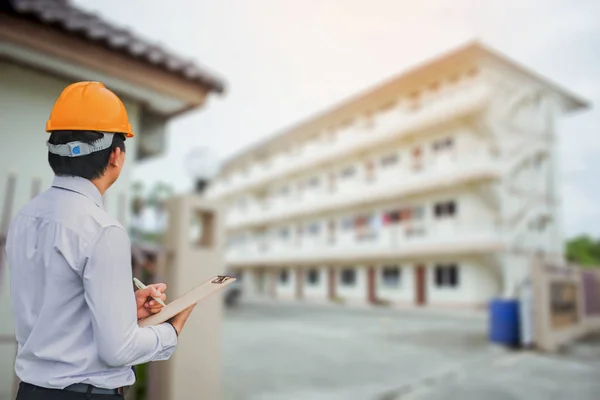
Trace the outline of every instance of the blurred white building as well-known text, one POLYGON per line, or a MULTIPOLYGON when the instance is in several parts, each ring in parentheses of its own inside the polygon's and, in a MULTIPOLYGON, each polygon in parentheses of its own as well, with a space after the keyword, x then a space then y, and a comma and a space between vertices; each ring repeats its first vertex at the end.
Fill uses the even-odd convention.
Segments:
POLYGON ((532 255, 540 254, 562 259, 563 241, 559 212, 560 196, 557 186, 556 117, 588 106, 583 100, 475 41, 378 86, 253 147, 228 161, 207 194, 227 203, 228 267, 240 272, 245 295, 322 301, 343 299, 347 302, 389 302, 399 305, 479 307, 494 295, 510 295, 528 272, 532 255))

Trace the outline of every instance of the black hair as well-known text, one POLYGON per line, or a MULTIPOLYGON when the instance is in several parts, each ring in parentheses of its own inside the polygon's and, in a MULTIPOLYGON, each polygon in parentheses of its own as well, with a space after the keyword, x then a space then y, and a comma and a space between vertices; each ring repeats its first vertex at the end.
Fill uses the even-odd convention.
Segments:
MULTIPOLYGON (((56 176, 76 176, 91 180, 99 178, 103 176, 108 166, 110 155, 118 146, 125 153, 125 134, 118 133, 113 135, 113 141, 109 148, 83 156, 75 157, 61 156, 48 152, 48 162, 53 171, 56 176)), ((102 133, 94 131, 56 131, 51 133, 49 140, 49 144, 66 144, 70 142, 80 141, 88 144, 102 138, 102 133)))

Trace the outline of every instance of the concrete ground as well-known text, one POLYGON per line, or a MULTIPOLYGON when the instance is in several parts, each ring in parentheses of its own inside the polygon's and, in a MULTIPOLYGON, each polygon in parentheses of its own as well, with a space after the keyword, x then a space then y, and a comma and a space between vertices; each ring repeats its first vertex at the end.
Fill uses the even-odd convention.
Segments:
POLYGON ((224 328, 223 371, 225 400, 357 399, 421 399, 425 400, 454 399, 518 400, 525 399, 600 399, 600 340, 577 344, 564 354, 553 356, 524 352, 511 352, 489 344, 486 338, 487 319, 484 314, 458 312, 376 309, 351 309, 335 306, 321 306, 270 303, 266 304, 243 304, 239 308, 227 310, 224 328))

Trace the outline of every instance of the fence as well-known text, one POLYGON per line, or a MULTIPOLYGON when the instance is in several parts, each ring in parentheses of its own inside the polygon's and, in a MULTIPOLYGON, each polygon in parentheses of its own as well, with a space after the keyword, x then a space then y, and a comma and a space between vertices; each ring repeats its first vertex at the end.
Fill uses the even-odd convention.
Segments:
POLYGON ((535 340, 537 348, 545 351, 554 352, 564 345, 595 332, 600 332, 600 269, 594 270, 581 268, 577 266, 561 264, 555 264, 539 261, 533 264, 534 300, 535 340))

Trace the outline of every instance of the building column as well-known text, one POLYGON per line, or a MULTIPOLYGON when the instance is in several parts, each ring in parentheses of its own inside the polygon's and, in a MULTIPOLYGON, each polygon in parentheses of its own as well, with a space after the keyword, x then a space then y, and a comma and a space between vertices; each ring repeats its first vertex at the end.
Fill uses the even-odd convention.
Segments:
POLYGON ((427 267, 423 264, 417 264, 413 267, 414 269, 415 285, 415 306, 424 306, 427 302, 427 267))
POLYGON ((328 296, 329 300, 334 300, 336 296, 336 273, 335 268, 331 267, 328 270, 328 296))
POLYGON ((299 267, 296 271, 296 299, 301 300, 304 296, 304 274, 305 276, 304 271, 303 269, 299 267))
POLYGON ((367 295, 367 301, 370 303, 376 303, 377 299, 376 292, 376 271, 375 267, 366 267, 367 271, 367 283, 366 287, 367 295))

